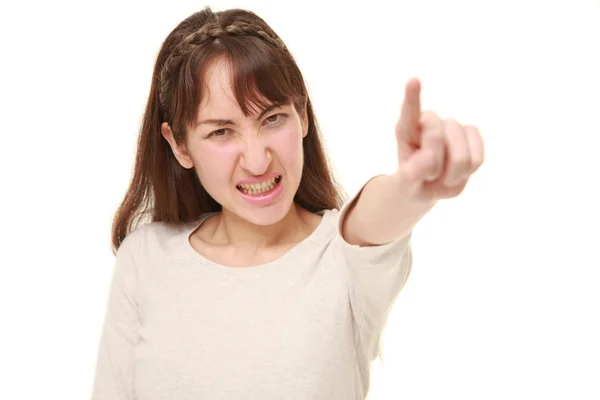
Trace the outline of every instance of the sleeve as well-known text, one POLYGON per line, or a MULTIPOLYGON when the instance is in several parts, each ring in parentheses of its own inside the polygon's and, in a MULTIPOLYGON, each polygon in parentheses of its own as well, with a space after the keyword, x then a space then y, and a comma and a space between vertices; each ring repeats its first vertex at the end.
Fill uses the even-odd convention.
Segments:
POLYGON ((352 312, 359 329, 361 340, 366 347, 367 353, 370 360, 374 360, 378 353, 380 335, 385 326, 390 311, 410 274, 412 266, 412 253, 410 244, 412 232, 392 242, 383 245, 362 247, 348 243, 343 237, 341 227, 349 209, 358 198, 366 183, 352 199, 345 204, 340 211, 336 234, 337 246, 345 263, 347 272, 352 312))
POLYGON ((92 400, 134 400, 134 351, 139 342, 140 316, 136 297, 137 281, 137 275, 133 257, 131 253, 131 244, 130 237, 127 237, 117 251, 102 333, 99 346, 92 395, 92 400))

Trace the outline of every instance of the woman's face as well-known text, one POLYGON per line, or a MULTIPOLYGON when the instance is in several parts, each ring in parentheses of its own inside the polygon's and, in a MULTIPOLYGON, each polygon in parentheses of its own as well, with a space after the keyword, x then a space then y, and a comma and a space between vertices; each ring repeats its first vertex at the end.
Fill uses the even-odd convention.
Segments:
MULTIPOLYGON (((271 225, 283 219, 288 213, 301 180, 303 165, 303 137, 307 135, 308 125, 306 117, 301 117, 292 104, 274 105, 263 110, 257 107, 255 115, 245 117, 234 96, 231 86, 229 63, 222 60, 212 64, 206 75, 206 92, 199 107, 197 120, 187 133, 185 149, 173 149, 183 168, 194 168, 205 190, 223 207, 224 211, 233 213, 247 221, 259 225, 271 225)), ((177 144, 165 135, 172 148, 177 144)))

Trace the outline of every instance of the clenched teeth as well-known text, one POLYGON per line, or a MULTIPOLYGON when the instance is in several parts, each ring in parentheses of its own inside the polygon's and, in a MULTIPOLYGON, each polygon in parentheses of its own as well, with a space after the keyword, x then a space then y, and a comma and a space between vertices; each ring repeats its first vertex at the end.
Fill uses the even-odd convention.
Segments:
POLYGON ((258 183, 246 184, 240 184, 236 187, 241 191, 246 194, 258 194, 262 193, 267 192, 273 189, 281 178, 281 175, 270 179, 266 181, 258 183))

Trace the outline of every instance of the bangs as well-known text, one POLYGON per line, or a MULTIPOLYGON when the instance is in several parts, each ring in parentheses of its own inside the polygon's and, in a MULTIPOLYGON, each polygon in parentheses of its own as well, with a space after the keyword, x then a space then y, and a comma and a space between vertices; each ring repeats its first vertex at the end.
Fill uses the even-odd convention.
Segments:
POLYGON ((177 126, 180 121, 189 126, 196 120, 199 106, 206 92, 206 73, 212 64, 223 58, 230 66, 232 90, 236 100, 245 116, 249 117, 272 104, 282 105, 293 104, 299 113, 306 100, 306 91, 300 71, 294 62, 290 62, 291 55, 282 54, 281 50, 273 47, 259 38, 248 36, 235 36, 216 39, 211 43, 201 46, 187 59, 179 76, 177 95, 174 100, 173 123, 177 126))
POLYGON ((280 52, 268 45, 260 39, 252 37, 244 37, 237 41, 233 41, 229 47, 228 60, 231 66, 233 89, 236 99, 244 114, 248 116, 272 104, 286 104, 293 103, 298 107, 304 96, 303 84, 299 78, 299 72, 282 57, 280 52))

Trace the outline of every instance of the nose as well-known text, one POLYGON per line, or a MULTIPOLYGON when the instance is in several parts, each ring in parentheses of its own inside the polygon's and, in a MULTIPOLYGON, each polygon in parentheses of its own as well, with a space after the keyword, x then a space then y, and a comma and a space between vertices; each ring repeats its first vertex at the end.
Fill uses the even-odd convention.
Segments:
POLYGON ((272 156, 270 151, 261 137, 254 136, 249 138, 245 141, 245 145, 241 155, 240 163, 241 167, 248 171, 250 174, 258 176, 266 173, 272 160, 272 156))

